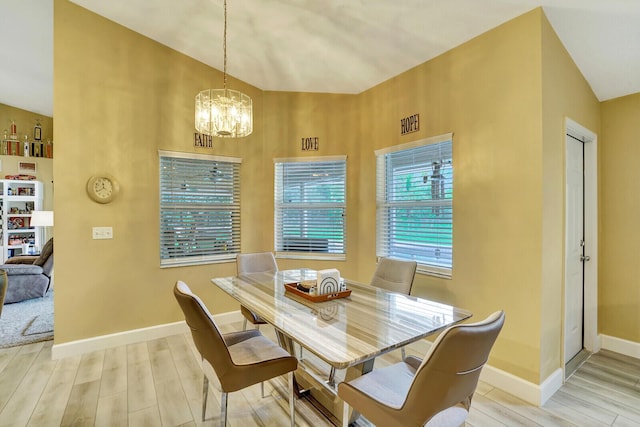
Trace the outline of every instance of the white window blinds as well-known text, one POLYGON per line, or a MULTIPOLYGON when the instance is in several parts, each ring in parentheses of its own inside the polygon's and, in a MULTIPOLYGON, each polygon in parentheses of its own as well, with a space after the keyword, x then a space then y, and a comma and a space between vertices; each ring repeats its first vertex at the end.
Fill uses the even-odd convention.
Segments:
POLYGON ((160 151, 160 250, 161 266, 167 266, 199 264, 234 258, 240 250, 240 159, 160 151))
POLYGON ((448 134, 421 141, 377 151, 377 255, 418 261, 420 271, 450 277, 452 266, 452 224, 453 178, 452 155, 452 135, 448 134))
POLYGON ((346 157, 339 158, 303 159, 275 159, 275 249, 279 256, 296 253, 300 256, 306 255, 316 258, 344 256, 345 252, 346 174, 346 157))

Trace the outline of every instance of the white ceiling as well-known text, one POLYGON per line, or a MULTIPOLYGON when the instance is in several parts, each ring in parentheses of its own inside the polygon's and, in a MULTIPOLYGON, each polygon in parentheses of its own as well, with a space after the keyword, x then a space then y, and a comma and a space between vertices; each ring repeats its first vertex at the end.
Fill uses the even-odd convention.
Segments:
MULTIPOLYGON (((600 101, 640 92, 640 0, 321 0, 228 0, 228 73, 264 90, 348 93, 359 93, 538 6, 542 6, 551 23, 600 101)), ((0 68, 0 102, 48 115, 52 114, 52 0, 0 0, 0 52, 3 64, 0 68)), ((77 4, 216 68, 222 70, 223 0, 71 0, 77 4)))

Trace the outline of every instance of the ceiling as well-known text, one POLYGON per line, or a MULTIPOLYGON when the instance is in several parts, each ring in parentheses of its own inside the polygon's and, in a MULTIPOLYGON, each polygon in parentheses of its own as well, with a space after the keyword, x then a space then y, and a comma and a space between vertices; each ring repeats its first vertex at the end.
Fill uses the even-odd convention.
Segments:
MULTIPOLYGON (((600 101, 640 92, 640 0, 252 0, 228 0, 227 70, 229 74, 264 90, 345 93, 359 93, 461 44, 470 39, 536 7, 542 6, 551 24, 600 101)), ((0 49, 4 64, 0 69, 0 102, 53 117, 53 79, 52 33, 53 0, 0 0, 0 49)), ((79 5, 222 71, 223 0, 71 0, 79 5)))

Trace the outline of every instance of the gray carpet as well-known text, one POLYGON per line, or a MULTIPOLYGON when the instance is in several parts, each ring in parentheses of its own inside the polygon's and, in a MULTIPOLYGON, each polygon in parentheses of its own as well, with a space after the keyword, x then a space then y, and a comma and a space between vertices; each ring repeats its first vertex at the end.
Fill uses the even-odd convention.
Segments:
POLYGON ((51 290, 42 298, 37 298, 31 299, 17 303, 7 304, 4 305, 0 319, 0 348, 9 347, 53 339, 53 290, 51 290))

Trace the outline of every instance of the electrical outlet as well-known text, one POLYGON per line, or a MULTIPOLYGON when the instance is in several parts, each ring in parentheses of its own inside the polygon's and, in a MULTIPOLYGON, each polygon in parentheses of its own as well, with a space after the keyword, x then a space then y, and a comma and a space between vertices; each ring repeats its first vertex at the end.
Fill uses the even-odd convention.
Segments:
POLYGON ((93 227, 92 231, 93 239, 113 239, 113 231, 112 227, 93 227))

